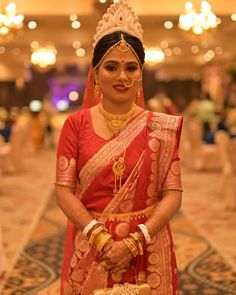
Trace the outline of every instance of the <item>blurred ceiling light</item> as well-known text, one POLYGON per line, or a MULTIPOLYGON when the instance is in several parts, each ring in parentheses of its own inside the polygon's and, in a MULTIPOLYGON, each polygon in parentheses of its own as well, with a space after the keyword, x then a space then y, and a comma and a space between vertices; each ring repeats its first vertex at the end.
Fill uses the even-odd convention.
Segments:
POLYGON ((40 70, 44 71, 47 70, 56 63, 56 58, 57 52, 55 48, 56 47, 50 46, 41 47, 39 46, 38 48, 34 49, 31 55, 31 63, 35 66, 40 70))
POLYGON ((0 46, 0 54, 4 54, 6 52, 6 48, 4 46, 0 46))
POLYGON ((168 57, 172 56, 173 53, 171 48, 166 48, 164 51, 165 56, 168 57))
POLYGON ((221 21, 220 20, 211 10, 211 6, 208 2, 203 0, 202 2, 201 0, 201 8, 199 13, 194 10, 193 8, 193 4, 190 2, 186 2, 185 5, 185 12, 179 16, 179 27, 182 29, 187 31, 192 30, 194 34, 199 35, 203 33, 204 31, 209 29, 216 28, 221 21))
POLYGON ((10 2, 9 4, 5 6, 5 10, 0 3, 0 33, 1 37, 0 39, 6 37, 11 36, 12 38, 13 33, 22 28, 23 26, 24 17, 22 14, 18 14, 16 10, 16 5, 14 2, 10 2))
POLYGON ((78 48, 76 51, 76 55, 80 57, 83 57, 85 54, 85 49, 81 48, 78 48))
POLYGON ((75 29, 79 29, 81 25, 81 24, 77 19, 75 22, 74 20, 71 24, 72 28, 75 29))
POLYGON ((81 42, 76 40, 77 41, 73 41, 72 46, 74 49, 77 49, 81 47, 81 42))
POLYGON ((69 17, 72 22, 77 20, 78 16, 77 15, 73 13, 72 15, 71 13, 69 17))
POLYGON ((59 100, 56 105, 56 108, 60 111, 66 111, 69 107, 69 102, 67 100, 63 99, 61 100, 59 100))
POLYGON ((77 101, 79 97, 79 93, 76 91, 71 91, 69 94, 69 99, 72 101, 77 101))
POLYGON ((197 45, 193 45, 192 47, 191 45, 191 49, 192 53, 196 54, 199 53, 200 50, 198 46, 197 45))
POLYGON ((203 59, 207 62, 211 61, 215 56, 215 54, 213 50, 209 50, 203 55, 203 59))
POLYGON ((165 21, 164 23, 164 27, 167 29, 172 29, 173 27, 173 22, 171 21, 165 21))
POLYGON ((231 20, 234 21, 236 21, 236 13, 233 13, 231 16, 231 20))
POLYGON ((180 47, 174 47, 173 49, 173 53, 176 55, 181 55, 182 51, 180 47))
POLYGON ((28 28, 32 30, 35 29, 36 29, 37 25, 38 24, 34 21, 30 21, 28 24, 28 28))
POLYGON ((160 46, 162 48, 168 48, 169 44, 166 40, 162 40, 164 41, 161 41, 160 46))
POLYGON ((103 4, 106 3, 107 0, 99 0, 99 2, 103 4))
POLYGON ((39 100, 33 100, 29 103, 29 107, 32 112, 39 112, 41 110, 42 106, 42 102, 39 100))
POLYGON ((163 52, 160 48, 150 48, 145 50, 145 62, 148 64, 154 64, 162 62, 165 58, 165 56, 163 52))
POLYGON ((34 49, 39 47, 39 42, 37 41, 32 41, 31 44, 31 48, 34 49))
POLYGON ((222 48, 218 46, 218 47, 215 48, 215 53, 219 55, 223 54, 223 49, 222 48))

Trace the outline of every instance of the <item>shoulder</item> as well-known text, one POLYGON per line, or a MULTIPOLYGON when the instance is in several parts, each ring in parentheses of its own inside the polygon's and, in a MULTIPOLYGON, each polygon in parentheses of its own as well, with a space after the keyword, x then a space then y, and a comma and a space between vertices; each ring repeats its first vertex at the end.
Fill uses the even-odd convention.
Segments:
MULTIPOLYGON (((182 128, 183 117, 181 116, 171 115, 163 113, 155 112, 150 112, 149 116, 150 120, 149 118, 150 123, 155 123, 161 127, 161 129, 166 129, 175 131, 182 128)), ((155 125, 156 124, 152 125, 155 126, 155 125)))
POLYGON ((65 121, 64 126, 67 126, 74 129, 78 131, 80 127, 83 123, 85 119, 88 115, 88 109, 81 109, 77 111, 69 114, 65 121))

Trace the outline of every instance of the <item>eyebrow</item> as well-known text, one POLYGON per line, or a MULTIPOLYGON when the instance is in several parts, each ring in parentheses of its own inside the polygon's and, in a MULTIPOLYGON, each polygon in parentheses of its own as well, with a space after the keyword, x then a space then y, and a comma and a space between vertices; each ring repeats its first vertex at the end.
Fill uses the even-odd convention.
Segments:
MULTIPOLYGON (((112 63, 118 64, 122 63, 116 60, 111 60, 113 59, 105 61, 104 65, 105 64, 112 63)), ((135 65, 133 64, 138 65, 140 64, 136 61, 135 60, 131 61, 125 62, 126 65, 135 65)))

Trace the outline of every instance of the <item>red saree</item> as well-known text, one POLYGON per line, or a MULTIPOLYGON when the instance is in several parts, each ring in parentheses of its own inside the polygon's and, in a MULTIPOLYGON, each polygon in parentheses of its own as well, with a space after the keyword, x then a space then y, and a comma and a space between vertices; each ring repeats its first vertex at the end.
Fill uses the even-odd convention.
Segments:
MULTIPOLYGON (((179 141, 182 124, 182 118, 163 114, 144 111, 135 116, 124 131, 111 140, 105 140, 94 133, 89 109, 85 109, 71 115, 66 121, 62 130, 57 153, 57 172, 56 183, 77 188, 76 193, 86 208, 90 211, 94 218, 104 223, 115 240, 123 239, 136 230, 137 225, 145 222, 152 213, 154 207, 162 199, 162 190, 181 190, 181 183, 178 150, 179 141), (111 159, 122 154, 126 148, 125 157, 126 168, 121 188, 116 196, 113 195, 114 181, 114 176, 111 169, 111 159)), ((87 241, 69 220, 67 226, 62 276, 61 295, 91 295, 96 288, 111 287, 116 283, 140 283, 147 282, 150 286, 153 294, 163 295, 178 294, 178 282, 175 255, 173 251, 173 243, 169 225, 165 226, 152 240, 151 244, 145 250, 143 256, 138 256, 130 262, 130 267, 126 272, 109 275, 104 269, 99 266, 99 260, 97 251, 91 248, 87 241)))

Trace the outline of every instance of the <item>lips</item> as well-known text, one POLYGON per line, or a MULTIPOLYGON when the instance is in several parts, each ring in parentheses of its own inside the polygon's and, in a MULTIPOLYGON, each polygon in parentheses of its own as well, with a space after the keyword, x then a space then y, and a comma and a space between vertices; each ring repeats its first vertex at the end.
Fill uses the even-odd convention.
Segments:
POLYGON ((122 93, 127 91, 129 89, 122 84, 116 84, 118 85, 114 85, 113 87, 116 91, 121 92, 122 92, 122 93))

